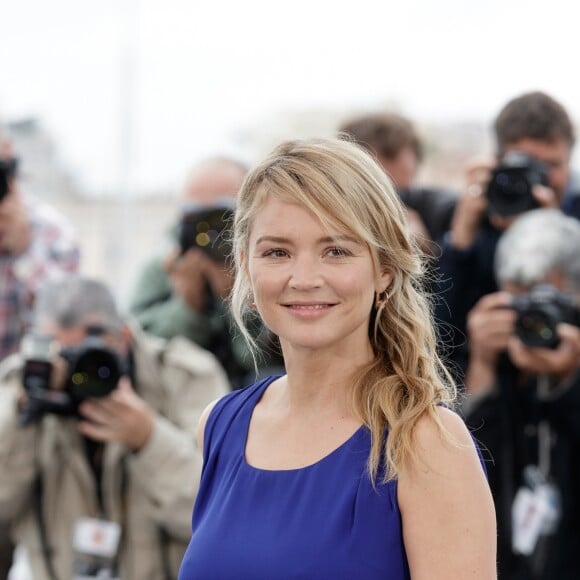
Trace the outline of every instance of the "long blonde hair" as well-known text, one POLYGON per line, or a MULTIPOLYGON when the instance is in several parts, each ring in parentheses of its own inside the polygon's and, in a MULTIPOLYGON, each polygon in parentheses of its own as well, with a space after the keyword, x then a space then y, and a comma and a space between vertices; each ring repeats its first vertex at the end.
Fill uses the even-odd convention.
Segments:
POLYGON ((455 386, 437 354, 435 334, 429 301, 421 286, 424 264, 407 226, 405 211, 389 179, 370 155, 351 142, 337 139, 317 139, 282 143, 262 162, 248 174, 239 193, 234 226, 234 255, 236 275, 231 301, 233 316, 247 340, 252 343, 246 322, 250 309, 251 285, 244 255, 248 254, 250 233, 255 216, 269 197, 301 205, 314 213, 324 224, 333 225, 355 236, 368 245, 374 263, 376 276, 388 270, 394 276, 388 290, 388 299, 378 300, 370 315, 369 336, 375 356, 371 362, 354 373, 351 392, 353 409, 358 418, 370 429, 372 443, 367 467, 374 482, 380 474, 382 480, 393 479, 414 456, 413 429, 424 413, 431 417, 444 433, 436 411, 437 404, 451 405, 455 398, 455 386))

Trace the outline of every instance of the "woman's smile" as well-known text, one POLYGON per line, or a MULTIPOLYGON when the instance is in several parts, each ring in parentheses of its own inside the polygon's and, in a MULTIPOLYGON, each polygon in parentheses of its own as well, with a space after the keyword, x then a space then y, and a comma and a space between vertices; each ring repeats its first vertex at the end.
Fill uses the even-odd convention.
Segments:
POLYGON ((305 303, 295 302, 293 303, 284 303, 283 306, 294 315, 301 318, 312 319, 323 316, 332 310, 337 304, 322 302, 315 302, 305 303))

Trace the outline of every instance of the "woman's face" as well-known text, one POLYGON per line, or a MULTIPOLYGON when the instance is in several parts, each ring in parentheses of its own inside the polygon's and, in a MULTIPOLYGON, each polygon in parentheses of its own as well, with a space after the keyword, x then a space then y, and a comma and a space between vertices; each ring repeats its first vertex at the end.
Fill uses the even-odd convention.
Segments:
POLYGON ((282 345, 300 349, 337 349, 349 356, 369 348, 368 330, 370 314, 375 294, 383 291, 391 281, 391 274, 384 273, 377 282, 369 248, 365 244, 337 229, 325 227, 314 214, 299 205, 269 198, 256 216, 249 239, 248 270, 257 308, 267 326, 280 337, 282 345))

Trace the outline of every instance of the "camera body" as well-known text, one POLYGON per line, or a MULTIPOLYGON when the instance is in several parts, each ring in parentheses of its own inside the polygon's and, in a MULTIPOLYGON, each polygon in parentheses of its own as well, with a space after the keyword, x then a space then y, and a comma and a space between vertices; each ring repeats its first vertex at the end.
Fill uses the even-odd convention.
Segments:
POLYGON ((7 159, 0 158, 0 202, 5 198, 9 191, 9 185, 11 180, 15 177, 18 165, 17 160, 13 158, 7 159))
MULTIPOLYGON (((63 390, 52 388, 53 356, 49 350, 38 349, 25 358, 22 379, 22 383, 27 395, 27 404, 20 417, 20 423, 24 425, 38 420, 46 414, 54 414, 64 416, 77 416, 79 404, 88 398, 99 398, 107 396, 115 389, 120 378, 125 371, 124 362, 115 350, 109 347, 94 330, 78 346, 62 349, 59 354, 66 362, 66 376, 63 390)), ((41 337, 35 341, 45 341, 48 345, 48 339, 41 337)))
POLYGON ((517 312, 515 327, 515 332, 518 337, 526 346, 553 349, 559 345, 559 338, 556 330, 557 324, 564 323, 580 326, 580 310, 572 297, 559 291, 551 285, 543 284, 534 287, 528 294, 514 297, 512 307, 517 312))
POLYGON ((222 205, 215 205, 206 207, 185 207, 178 227, 178 241, 182 255, 192 248, 200 248, 214 261, 221 264, 226 263, 231 253, 231 242, 228 235, 231 230, 234 213, 233 207, 222 205))
POLYGON ((548 185, 548 169, 547 165, 522 152, 514 151, 505 154, 498 166, 493 171, 486 191, 490 212, 503 216, 512 216, 539 207, 532 193, 532 186, 537 185, 548 185))

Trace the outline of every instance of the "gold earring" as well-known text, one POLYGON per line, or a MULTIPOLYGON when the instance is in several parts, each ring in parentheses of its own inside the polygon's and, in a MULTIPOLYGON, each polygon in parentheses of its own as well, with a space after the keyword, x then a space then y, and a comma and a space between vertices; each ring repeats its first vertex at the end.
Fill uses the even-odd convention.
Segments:
POLYGON ((247 302, 253 310, 254 309, 256 308, 256 303, 254 297, 253 292, 248 295, 247 302))
POLYGON ((375 304, 375 308, 378 310, 382 309, 390 299, 390 296, 387 290, 386 290, 381 293, 376 295, 375 304))

